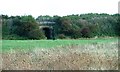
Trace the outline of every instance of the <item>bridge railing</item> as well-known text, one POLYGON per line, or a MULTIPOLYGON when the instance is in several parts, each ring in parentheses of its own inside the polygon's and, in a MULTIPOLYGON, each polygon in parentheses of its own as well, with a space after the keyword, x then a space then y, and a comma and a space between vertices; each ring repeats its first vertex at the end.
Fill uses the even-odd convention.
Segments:
POLYGON ((52 21, 39 21, 41 22, 36 22, 40 25, 54 25, 56 23, 52 21))

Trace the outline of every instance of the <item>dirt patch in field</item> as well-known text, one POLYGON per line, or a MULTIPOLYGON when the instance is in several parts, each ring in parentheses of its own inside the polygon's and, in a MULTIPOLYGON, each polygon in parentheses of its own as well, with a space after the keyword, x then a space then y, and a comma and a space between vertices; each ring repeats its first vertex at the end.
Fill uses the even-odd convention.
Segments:
POLYGON ((32 50, 31 50, 28 52, 16 50, 12 50, 12 52, 10 53, 2 53, 3 61, 2 69, 5 70, 38 70, 117 70, 118 68, 118 47, 117 41, 116 43, 96 44, 78 45, 61 46, 61 47, 47 49, 43 48, 35 48, 32 50))

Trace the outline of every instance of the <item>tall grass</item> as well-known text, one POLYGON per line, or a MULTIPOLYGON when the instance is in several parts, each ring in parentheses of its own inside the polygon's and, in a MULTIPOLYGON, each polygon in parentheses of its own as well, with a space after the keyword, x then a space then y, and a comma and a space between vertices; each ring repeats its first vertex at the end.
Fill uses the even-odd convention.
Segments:
POLYGON ((18 42, 17 44, 16 41, 12 41, 18 45, 18 43, 21 43, 21 45, 27 43, 28 43, 27 46, 30 43, 34 45, 35 43, 35 49, 33 46, 33 48, 29 50, 24 50, 26 49, 29 49, 29 47, 27 48, 25 45, 25 48, 21 48, 21 50, 17 50, 17 48, 13 49, 11 49, 15 47, 13 46, 11 46, 9 53, 5 53, 5 51, 2 55, 3 59, 3 63, 2 67, 4 67, 1 69, 8 70, 26 70, 24 69, 31 70, 117 70, 118 68, 118 44, 117 39, 106 39, 100 40, 102 39, 98 39, 94 40, 58 40, 54 41, 50 40, 32 41, 21 41, 17 40, 18 42), (45 45, 37 47, 36 44, 42 43, 45 45), (56 45, 49 47, 50 46, 49 44, 46 46, 47 42, 48 44, 50 41, 50 44, 54 44, 55 43, 56 45), (44 46, 45 46, 47 47, 45 48, 44 46))

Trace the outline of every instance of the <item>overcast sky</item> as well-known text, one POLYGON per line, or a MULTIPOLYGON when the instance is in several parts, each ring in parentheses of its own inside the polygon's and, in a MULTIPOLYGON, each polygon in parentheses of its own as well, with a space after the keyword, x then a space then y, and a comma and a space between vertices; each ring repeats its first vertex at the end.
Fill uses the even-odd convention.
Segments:
POLYGON ((61 16, 73 14, 77 14, 92 13, 104 13, 113 14, 118 13, 118 3, 120 0, 0 0, 0 14, 6 14, 10 16, 13 15, 30 15, 30 14, 34 16, 35 17, 39 16, 40 15, 51 15, 49 16, 57 15, 61 16))

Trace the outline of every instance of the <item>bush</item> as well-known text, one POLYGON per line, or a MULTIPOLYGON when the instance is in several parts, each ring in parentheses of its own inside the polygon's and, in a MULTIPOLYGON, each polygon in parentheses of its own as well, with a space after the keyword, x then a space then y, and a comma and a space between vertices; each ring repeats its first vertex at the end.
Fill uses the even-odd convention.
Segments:
POLYGON ((59 34, 58 37, 60 39, 65 39, 67 37, 63 34, 59 34))
POLYGON ((25 40, 29 38, 25 37, 22 37, 15 34, 10 34, 12 35, 4 35, 2 38, 2 39, 7 40, 25 40))
POLYGON ((33 30, 29 32, 29 37, 27 38, 32 39, 44 39, 45 37, 45 36, 41 30, 37 29, 35 30, 33 30))
POLYGON ((91 32, 89 28, 87 27, 83 28, 81 31, 82 37, 86 38, 90 38, 91 36, 91 32))
POLYGON ((72 30, 70 37, 73 39, 76 39, 81 37, 81 35, 80 30, 72 30))

